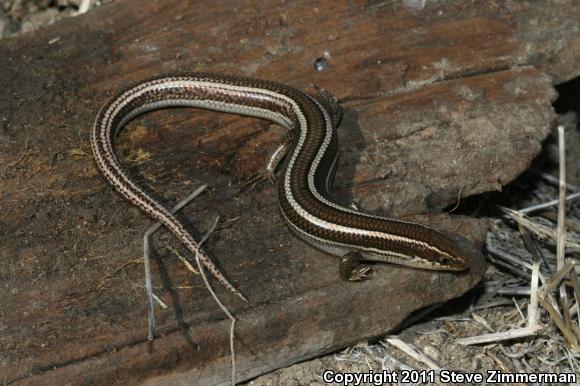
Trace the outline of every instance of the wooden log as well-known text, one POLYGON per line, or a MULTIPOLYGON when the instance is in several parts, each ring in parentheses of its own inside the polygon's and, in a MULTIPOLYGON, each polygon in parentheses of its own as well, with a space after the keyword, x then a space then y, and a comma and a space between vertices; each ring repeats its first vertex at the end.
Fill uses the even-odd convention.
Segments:
MULTIPOLYGON (((17 38, 0 41, 0 211, 0 275, 5 295, 0 303, 0 381, 15 384, 219 384, 229 381, 228 321, 212 301, 199 278, 186 271, 174 254, 161 251, 155 262, 154 291, 170 307, 156 310, 160 335, 151 348, 146 341, 146 310, 142 287, 141 236, 151 223, 112 192, 95 168, 88 143, 89 129, 100 105, 120 87, 163 72, 208 70, 281 81, 304 90, 316 82, 340 98, 346 113, 340 128, 341 160, 336 185, 338 198, 369 212, 420 219, 438 228, 462 235, 481 245, 486 227, 483 221, 432 214, 468 195, 498 189, 523 171, 537 153, 554 120, 552 83, 576 77, 580 69, 580 7, 574 0, 500 5, 494 2, 429 3, 423 9, 409 8, 398 2, 296 2, 274 5, 267 1, 143 2, 128 0, 17 38), (328 66, 318 72, 313 65, 317 61, 328 66)), ((130 124, 119 140, 119 151, 130 173, 170 206, 203 182, 211 188, 180 214, 193 228, 204 231, 219 212, 223 221, 205 247, 252 302, 245 306, 218 287, 217 291, 239 319, 236 338, 238 381, 390 331, 416 309, 458 296, 479 282, 484 267, 476 258, 468 274, 436 273, 375 264, 371 281, 345 284, 336 277, 336 259, 318 253, 292 237, 278 216, 273 188, 267 184, 245 187, 245 182, 264 166, 268 151, 283 131, 266 122, 229 115, 180 109, 152 113, 130 124)), ((172 237, 167 244, 179 245, 172 237)))

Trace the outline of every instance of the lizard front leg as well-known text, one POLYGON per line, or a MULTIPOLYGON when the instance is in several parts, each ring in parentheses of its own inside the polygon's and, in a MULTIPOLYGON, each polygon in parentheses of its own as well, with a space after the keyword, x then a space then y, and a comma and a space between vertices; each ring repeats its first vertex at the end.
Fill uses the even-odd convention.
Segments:
POLYGON ((368 267, 360 268, 356 269, 360 264, 362 260, 362 256, 360 252, 353 251, 346 254, 340 259, 338 267, 339 269, 339 274, 342 280, 347 281, 351 281, 355 282, 364 280, 372 268, 368 267))

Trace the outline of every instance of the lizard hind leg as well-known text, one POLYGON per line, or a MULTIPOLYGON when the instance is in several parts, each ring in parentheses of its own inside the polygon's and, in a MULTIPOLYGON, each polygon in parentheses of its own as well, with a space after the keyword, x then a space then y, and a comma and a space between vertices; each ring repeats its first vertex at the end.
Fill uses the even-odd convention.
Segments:
POLYGON ((276 172, 282 162, 287 154, 292 144, 292 140, 294 139, 294 130, 291 130, 281 139, 270 153, 265 169, 262 169, 256 173, 247 181, 243 184, 240 191, 244 191, 250 187, 254 187, 258 184, 260 184, 265 181, 270 181, 274 186, 276 181, 276 172))
POLYGON ((292 144, 294 138, 295 132, 294 130, 290 130, 278 143, 271 153, 264 172, 263 173, 267 176, 270 181, 275 182, 275 175, 276 171, 283 160, 287 154, 292 144))
POLYGON ((360 264, 362 260, 362 256, 360 252, 355 251, 346 253, 340 260, 338 266, 339 270, 339 274, 342 280, 356 282, 365 280, 367 275, 371 271, 370 267, 357 268, 360 264))

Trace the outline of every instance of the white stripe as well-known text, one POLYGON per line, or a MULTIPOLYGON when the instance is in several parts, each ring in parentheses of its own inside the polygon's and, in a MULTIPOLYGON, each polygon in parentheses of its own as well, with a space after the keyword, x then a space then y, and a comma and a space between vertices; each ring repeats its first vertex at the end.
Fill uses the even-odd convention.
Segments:
MULTIPOLYGON (((250 92, 260 96, 268 96, 274 98, 271 102, 280 105, 277 99, 286 101, 292 108, 298 119, 300 135, 287 167, 284 179, 284 190, 288 200, 295 211, 307 221, 327 230, 410 243, 444 254, 441 250, 427 243, 414 239, 377 231, 367 230, 339 225, 314 216, 303 208, 295 199, 292 194, 290 177, 295 162, 303 148, 308 130, 305 117, 297 102, 285 95, 264 89, 232 85, 215 82, 184 80, 166 80, 160 79, 136 87, 123 94, 109 108, 105 113, 104 123, 108 130, 100 130, 100 138, 105 145, 104 149, 112 166, 133 189, 142 193, 142 190, 124 175, 114 154, 110 136, 108 131, 113 120, 122 108, 132 100, 148 92, 165 88, 190 88, 203 87, 221 90, 229 90, 245 93, 250 92)), ((292 125, 289 119, 281 114, 275 113, 269 110, 228 103, 209 100, 166 100, 140 106, 126 115, 114 131, 119 131, 129 120, 142 113, 149 110, 169 106, 190 106, 265 118, 271 120, 291 129, 292 125)), ((316 100, 312 99, 324 116, 326 131, 324 140, 317 153, 308 173, 308 189, 319 202, 344 212, 370 218, 385 219, 382 217, 365 214, 337 204, 326 199, 316 188, 314 181, 314 175, 331 141, 333 128, 330 118, 327 112, 316 100)), ((152 206, 165 214, 169 212, 152 200, 147 202, 142 200, 138 200, 142 206, 152 206)), ((114 180, 113 175, 109 174, 110 179, 114 180)), ((398 222, 407 223, 399 220, 393 220, 398 222)))

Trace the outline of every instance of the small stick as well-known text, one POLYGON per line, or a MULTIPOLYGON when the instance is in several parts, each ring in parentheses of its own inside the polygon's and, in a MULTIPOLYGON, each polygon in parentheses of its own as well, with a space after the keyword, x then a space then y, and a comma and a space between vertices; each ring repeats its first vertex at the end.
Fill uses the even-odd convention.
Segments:
POLYGON ((568 260, 555 274, 551 276, 549 280, 541 287, 539 291, 543 294, 547 294, 560 284, 563 279, 567 276, 570 271, 574 269, 574 264, 568 260))
MULTIPOLYGON (((546 181, 556 185, 559 184, 559 178, 547 173, 541 172, 535 169, 531 169, 531 172, 537 175, 546 180, 546 181)), ((576 186, 571 184, 567 184, 567 189, 571 191, 579 191, 580 189, 576 186)))
POLYGON ((434 370, 439 370, 442 368, 428 357, 414 347, 395 337, 385 338, 385 341, 402 351, 416 360, 425 364, 430 368, 434 370))
POLYGON ((512 273, 513 275, 518 276, 526 280, 531 280, 531 275, 523 270, 505 262, 498 258, 500 257, 509 256, 508 254, 489 245, 486 245, 486 249, 491 253, 488 256, 489 260, 493 262, 495 265, 500 266, 512 273))
POLYGON ((576 341, 576 337, 570 328, 569 329, 555 307, 553 307, 552 304, 544 299, 543 296, 539 296, 539 300, 543 307, 548 313, 550 317, 554 322, 563 335, 566 340, 575 351, 578 351, 578 345, 576 341))
POLYGON ((495 301, 494 301, 476 306, 473 307, 473 311, 477 311, 494 307, 506 306, 514 304, 510 300, 506 299, 500 299, 495 301))
POLYGON ((514 305, 517 311, 520 316, 521 320, 521 323, 519 324, 525 324, 526 320, 526 319, 519 305, 515 299, 516 298, 512 298, 513 302, 514 305))
MULTIPOLYGON (((491 245, 486 246, 487 251, 491 253, 496 256, 496 257, 513 264, 519 265, 531 271, 533 266, 531 264, 516 257, 491 245)), ((529 278, 529 275, 526 271, 526 277, 529 278)))
POLYGON ((493 333, 470 337, 458 339, 455 342, 464 345, 470 345, 495 342, 530 336, 534 336, 544 327, 537 325, 535 326, 530 326, 522 328, 514 329, 508 331, 502 332, 493 333))
POLYGON ((167 309, 168 307, 158 296, 153 293, 153 295, 152 293, 154 299, 163 309, 167 309))
POLYGON ((81 2, 76 13, 76 15, 79 15, 85 13, 89 10, 91 3, 90 5, 90 0, 81 0, 81 2))
MULTIPOLYGON (((554 199, 554 200, 524 208, 518 210, 519 213, 524 214, 528 214, 534 211, 535 211, 558 205, 560 203, 560 199, 554 199)), ((565 201, 571 201, 579 197, 580 197, 580 192, 576 192, 567 196, 565 196, 565 201)))
MULTIPOLYGON (((145 282, 148 306, 148 340, 150 341, 154 340, 155 326, 154 308, 151 273, 151 257, 150 238, 154 232, 160 228, 161 223, 157 222, 146 231, 143 238, 144 259, 145 275, 145 282)), ((176 205, 170 212, 175 213, 181 209, 199 195, 206 189, 207 185, 204 184, 176 205)))
POLYGON ((184 264, 189 271, 197 275, 199 275, 199 273, 197 269, 184 257, 179 253, 179 251, 174 248, 170 246, 167 246, 168 249, 184 264))
MULTIPOLYGON (((234 341, 234 335, 236 319, 223 304, 216 295, 207 278, 201 262, 199 256, 199 251, 195 256, 199 271, 207 288, 211 294, 218 305, 231 321, 230 332, 230 344, 231 360, 232 374, 231 376, 232 386, 235 386, 236 366, 235 358, 234 341)), ((217 216, 212 226, 208 232, 204 235, 199 243, 199 247, 207 240, 210 235, 216 228, 219 220, 219 216, 217 216)))
MULTIPOLYGON (((559 153, 559 201, 558 210, 557 233, 557 250, 556 254, 557 260, 557 268, 559 269, 563 267, 565 263, 566 224, 566 168, 565 145, 565 133, 564 126, 560 125, 557 129, 558 133, 559 153)), ((564 324, 568 330, 572 330, 571 320, 569 310, 570 306, 565 284, 561 281, 559 289, 559 293, 562 309, 562 313, 564 317, 564 324)), ((566 337, 573 346, 577 345, 575 335, 573 341, 566 337)))
MULTIPOLYGON (((530 294, 530 289, 527 287, 521 286, 518 286, 514 287, 506 287, 500 288, 495 291, 495 293, 499 295, 520 296, 529 296, 530 294)), ((509 304, 513 304, 510 301, 509 304)))
POLYGON ((532 267, 532 277, 530 285, 530 301, 528 309, 528 326, 534 326, 538 325, 538 290, 539 274, 540 262, 535 260, 532 267))
POLYGON ((495 332, 495 331, 490 325, 486 319, 480 316, 474 312, 472 312, 471 315, 474 321, 486 329, 491 332, 495 332))
MULTIPOLYGON (((557 241, 557 231, 550 227, 536 223, 524 214, 509 208, 500 207, 502 211, 506 213, 511 219, 520 224, 543 239, 551 239, 557 241)), ((566 241, 565 239, 565 245, 569 248, 575 250, 580 250, 580 245, 570 240, 566 241)))

